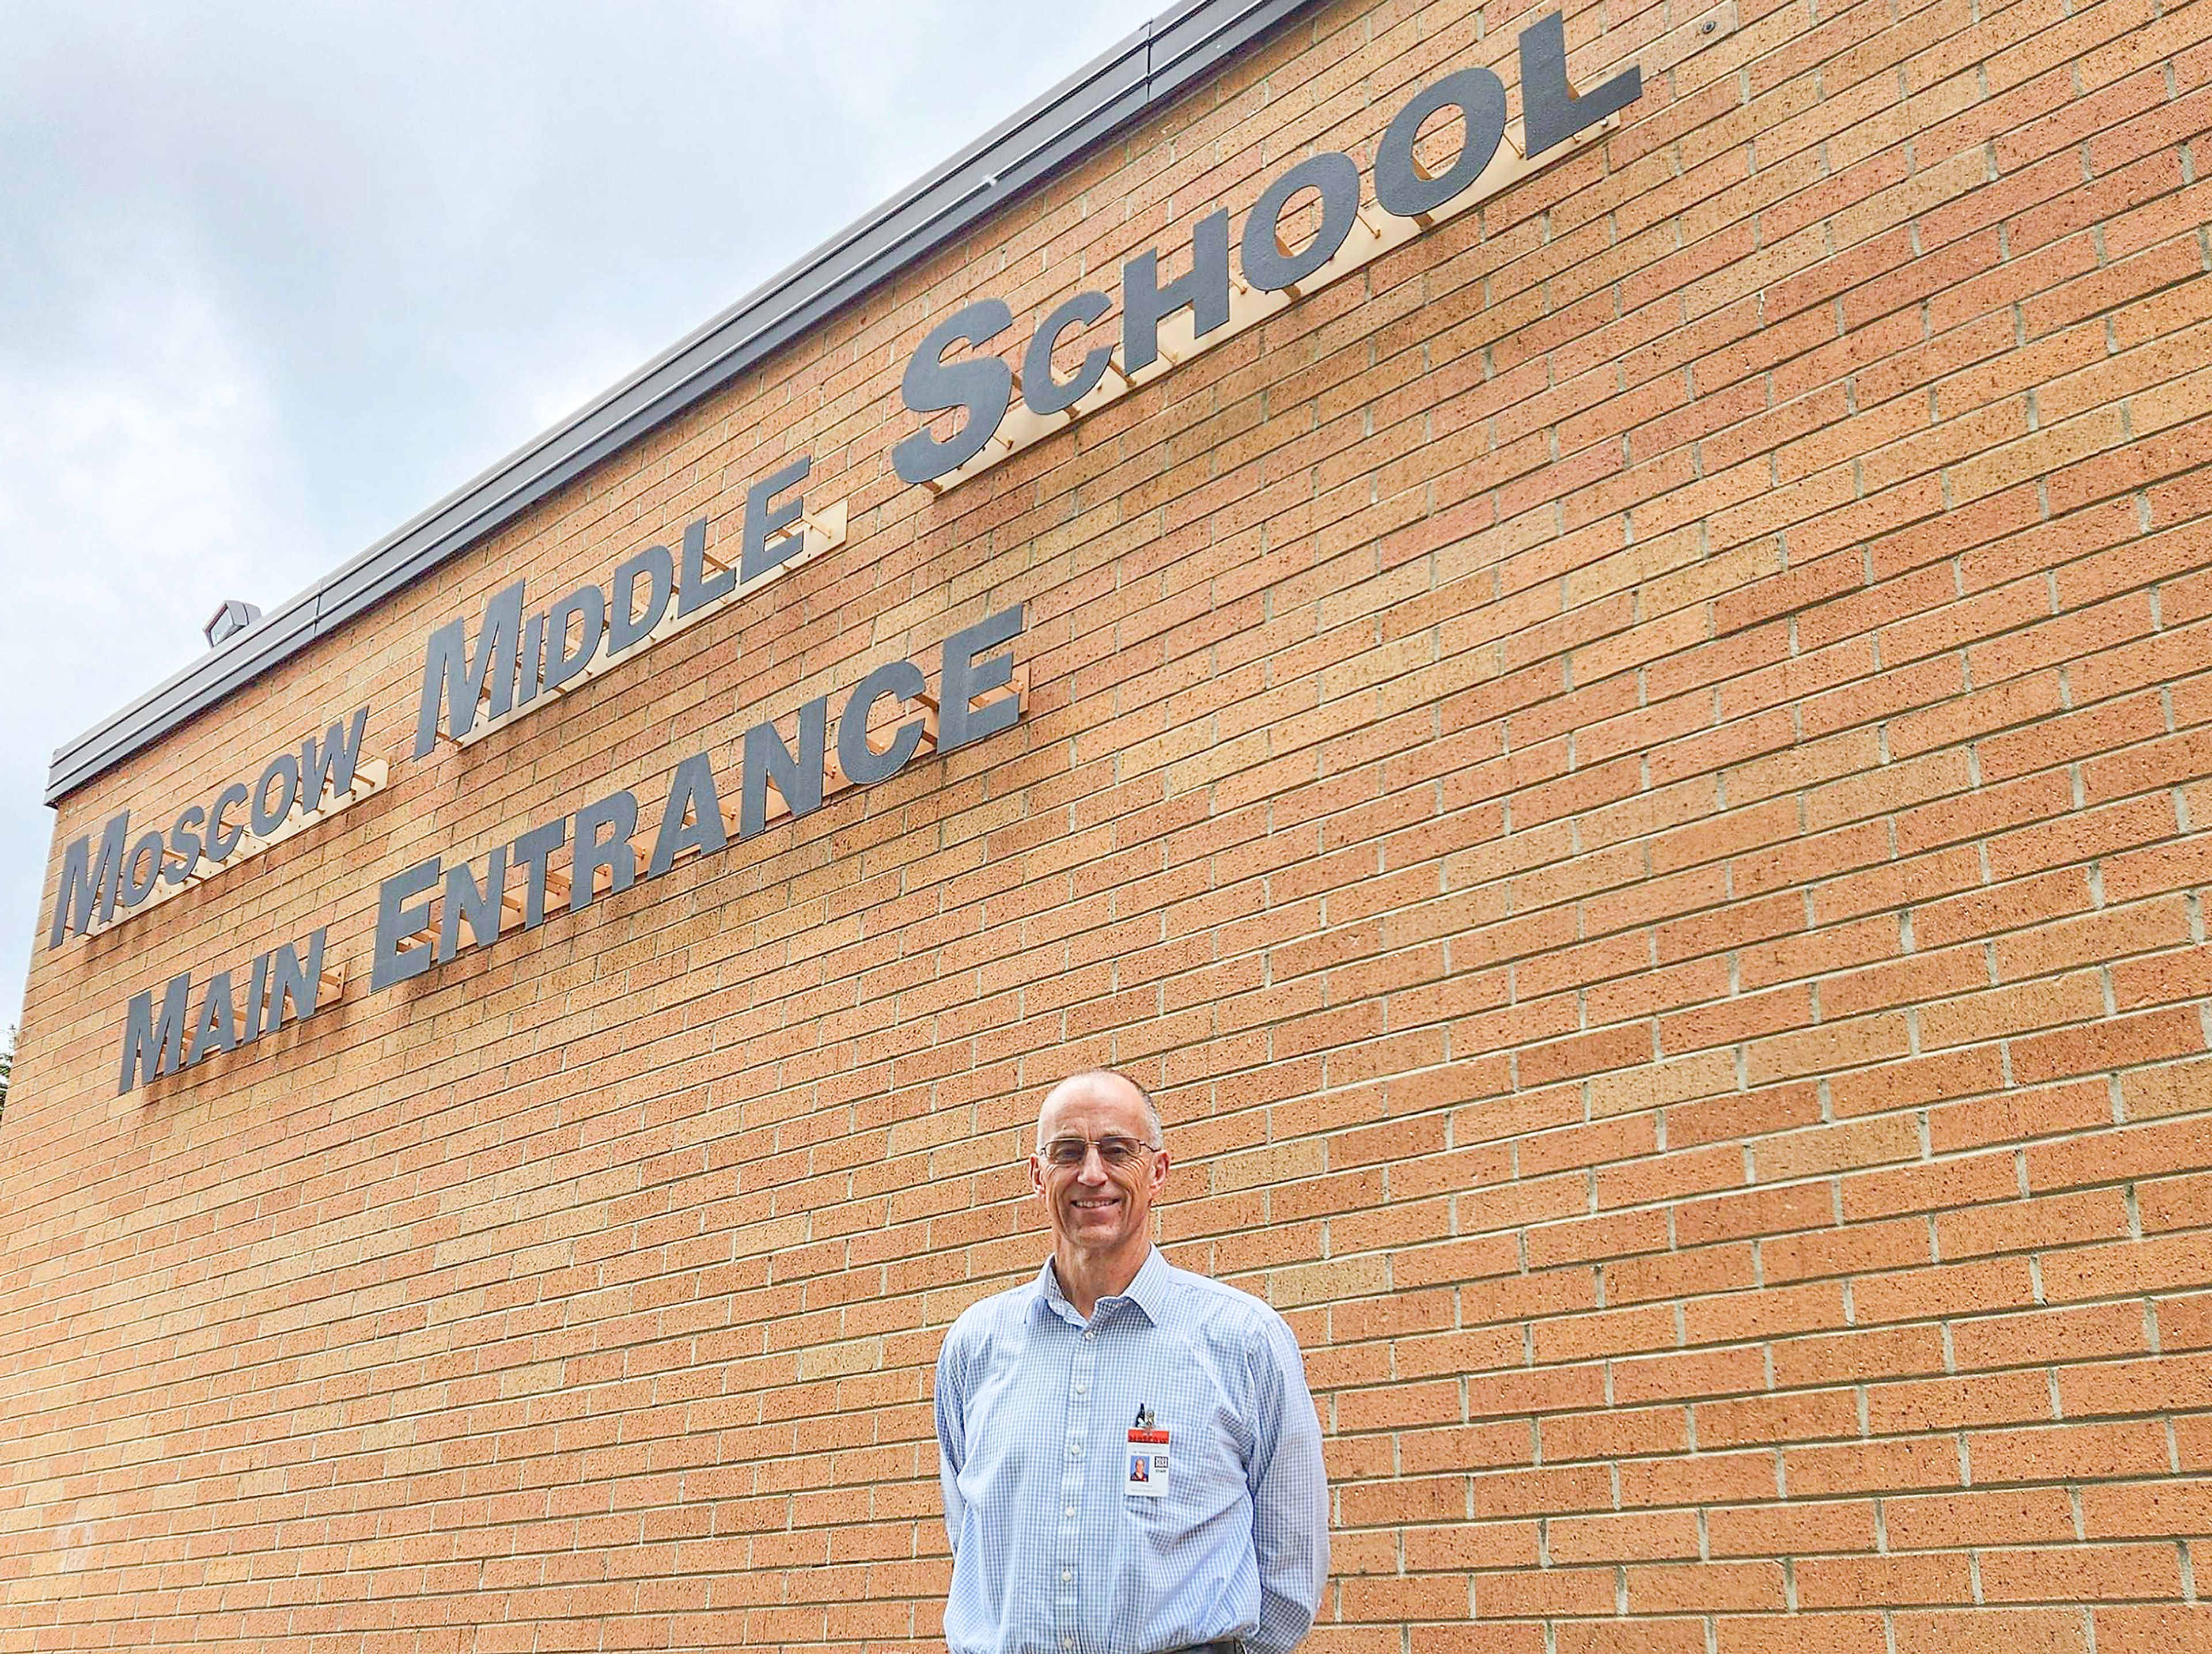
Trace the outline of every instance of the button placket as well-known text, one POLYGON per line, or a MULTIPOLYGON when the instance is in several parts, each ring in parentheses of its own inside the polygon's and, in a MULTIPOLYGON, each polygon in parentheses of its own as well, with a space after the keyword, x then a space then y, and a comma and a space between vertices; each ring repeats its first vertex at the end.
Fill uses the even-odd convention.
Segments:
POLYGON ((1098 1342, 1095 1331, 1087 1327, 1075 1344, 1066 1402, 1060 1519, 1056 1536, 1054 1593, 1055 1627, 1060 1648, 1071 1651, 1078 1646, 1079 1628, 1080 1516, 1086 1454, 1085 1446, 1091 1432, 1091 1402, 1096 1385, 1098 1342))

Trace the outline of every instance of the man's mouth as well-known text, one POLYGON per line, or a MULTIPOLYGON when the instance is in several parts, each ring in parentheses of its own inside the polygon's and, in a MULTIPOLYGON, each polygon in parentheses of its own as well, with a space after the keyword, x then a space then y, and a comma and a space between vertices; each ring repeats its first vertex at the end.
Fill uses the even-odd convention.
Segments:
POLYGON ((1077 1199, 1071 1203, 1076 1210, 1106 1210, 1118 1206, 1120 1202, 1118 1197, 1102 1197, 1095 1199, 1077 1199))

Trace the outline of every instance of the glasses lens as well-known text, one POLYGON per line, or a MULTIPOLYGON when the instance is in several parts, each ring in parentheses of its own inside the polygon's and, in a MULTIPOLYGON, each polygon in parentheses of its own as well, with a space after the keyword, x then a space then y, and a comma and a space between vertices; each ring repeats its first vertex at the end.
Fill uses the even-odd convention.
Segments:
MULTIPOLYGON (((1138 1162, 1149 1149, 1149 1146, 1127 1137, 1111 1136, 1098 1140, 1096 1146, 1104 1164, 1117 1167, 1125 1167, 1138 1162)), ((1044 1146, 1042 1157, 1054 1167, 1067 1169, 1082 1165, 1092 1144, 1082 1139, 1057 1139, 1044 1146)))

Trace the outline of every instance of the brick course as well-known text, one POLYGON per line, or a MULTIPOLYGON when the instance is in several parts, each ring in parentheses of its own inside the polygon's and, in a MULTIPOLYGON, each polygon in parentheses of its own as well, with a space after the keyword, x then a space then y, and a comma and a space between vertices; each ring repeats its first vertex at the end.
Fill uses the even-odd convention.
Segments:
MULTIPOLYGON (((1147 246, 1180 269, 1192 223, 1317 146, 1369 155, 1389 112, 1447 65, 1511 61, 1527 8, 1339 0, 489 540, 62 803, 56 848, 123 807, 155 818, 364 700, 392 784, 331 824, 107 933, 36 953, 0 1151, 0 1651, 180 1645, 344 1651, 932 1645, 947 1568, 929 1430, 930 1361, 958 1310, 1035 1267, 1043 1244, 1019 1165, 1041 1089, 1076 1064, 1121 1065, 1158 1090, 1178 1158, 1163 1219, 1170 1255, 1267 1298, 1299 1332, 1328 1438, 1336 1567, 1312 1646, 1335 1654, 2124 1652, 2212 1645, 2196 1572, 2212 1531, 2212 7, 2132 0, 1737 4, 1732 27, 1648 82, 1621 131, 936 501, 890 476, 899 368, 927 325, 972 296, 1006 296, 1018 329, 1147 246), (656 812, 672 766, 1019 599, 1030 708, 1017 728, 376 996, 365 968, 377 880, 434 852, 453 862, 625 785, 656 812), (537 604, 706 512, 732 534, 747 481, 811 451, 809 497, 851 502, 847 544, 748 604, 477 745, 405 762, 425 633, 523 575, 537 604), (123 1001, 178 970, 216 968, 325 922, 352 979, 335 1011, 118 1100, 112 1093, 123 1001)), ((1583 84, 1698 14, 1629 3, 1566 19, 1583 84)))

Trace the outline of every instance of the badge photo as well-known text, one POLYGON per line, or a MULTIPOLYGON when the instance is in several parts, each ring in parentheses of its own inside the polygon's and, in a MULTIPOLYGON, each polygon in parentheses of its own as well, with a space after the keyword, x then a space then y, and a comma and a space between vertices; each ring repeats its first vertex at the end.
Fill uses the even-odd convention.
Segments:
POLYGON ((1170 1469, 1168 1431, 1132 1428, 1127 1433, 1128 1449, 1126 1456, 1124 1492, 1130 1496, 1164 1497, 1168 1491, 1170 1469))

